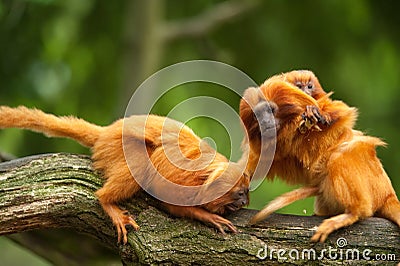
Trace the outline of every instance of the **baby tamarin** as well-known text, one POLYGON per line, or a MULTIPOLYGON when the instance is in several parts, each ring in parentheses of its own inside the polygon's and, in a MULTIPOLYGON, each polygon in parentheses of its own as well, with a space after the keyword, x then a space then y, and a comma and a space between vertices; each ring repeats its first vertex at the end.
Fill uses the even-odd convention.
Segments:
POLYGON ((252 218, 251 223, 255 223, 263 219, 273 212, 297 200, 316 195, 314 211, 316 215, 333 217, 324 220, 310 240, 324 242, 329 234, 338 229, 352 224, 359 220, 375 215, 391 220, 400 226, 400 204, 389 179, 376 155, 375 146, 385 146, 384 142, 377 138, 368 136, 353 129, 357 116, 357 110, 348 106, 343 102, 330 99, 330 94, 325 93, 314 74, 309 71, 295 71, 272 77, 258 88, 247 88, 240 105, 240 115, 249 134, 250 159, 246 171, 251 175, 258 161, 260 150, 276 140, 276 153, 267 177, 271 179, 278 176, 290 184, 301 184, 303 187, 278 197, 252 218), (276 138, 269 135, 270 126, 277 130, 276 138), (270 137, 259 148, 261 135, 270 137), (271 121, 259 127, 256 117, 261 121, 271 121))
POLYGON ((126 225, 131 225, 136 231, 139 227, 130 214, 118 207, 118 203, 129 198, 142 189, 136 180, 144 180, 154 195, 168 195, 173 198, 181 196, 179 191, 165 191, 164 185, 170 181, 178 185, 191 187, 203 185, 199 192, 188 197, 213 199, 210 201, 203 201, 199 206, 180 206, 162 202, 165 208, 174 216, 192 218, 215 226, 223 234, 225 225, 232 233, 237 231, 234 225, 228 220, 220 216, 228 212, 237 210, 249 203, 248 194, 249 178, 243 174, 240 166, 230 162, 222 155, 218 153, 193 133, 191 129, 176 121, 168 118, 151 115, 139 115, 121 119, 108 126, 103 127, 95 125, 74 117, 58 117, 48 114, 36 109, 29 109, 25 107, 12 108, 0 105, 0 128, 22 128, 44 133, 51 137, 65 137, 73 139, 92 149, 93 168, 102 172, 106 180, 103 186, 96 193, 100 203, 104 210, 110 217, 117 230, 119 241, 127 242, 127 234, 126 225), (130 171, 141 176, 133 177, 130 171), (193 164, 200 165, 193 171, 193 164), (126 160, 123 148, 128 155, 126 160), (202 154, 210 155, 203 159, 202 154), (156 179, 160 176, 166 179, 156 179), (180 164, 176 166, 176 159, 180 164))

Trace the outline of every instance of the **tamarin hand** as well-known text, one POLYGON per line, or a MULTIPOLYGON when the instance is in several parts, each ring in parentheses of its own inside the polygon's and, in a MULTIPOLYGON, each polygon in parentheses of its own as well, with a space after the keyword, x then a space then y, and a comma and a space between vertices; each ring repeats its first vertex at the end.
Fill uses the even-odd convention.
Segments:
POLYGON ((304 134, 310 130, 314 130, 321 131, 323 130, 318 126, 318 123, 321 123, 326 124, 326 121, 322 116, 319 111, 318 107, 314 106, 306 106, 306 112, 304 112, 301 116, 303 120, 300 122, 299 127, 299 131, 303 134, 304 134))
POLYGON ((165 188, 166 180, 181 186, 202 188, 197 195, 190 195, 201 199, 206 197, 214 200, 203 200, 201 204, 194 206, 188 206, 172 205, 164 202, 160 202, 172 214, 179 217, 185 217, 198 220, 215 226, 219 231, 224 232, 224 227, 233 232, 237 231, 235 227, 231 222, 219 216, 226 213, 238 210, 249 203, 249 177, 244 174, 242 167, 237 164, 229 162, 224 156, 218 153, 193 133, 191 129, 172 119, 151 115, 139 115, 121 119, 108 126, 103 127, 95 125, 74 117, 58 117, 48 114, 36 109, 29 109, 25 107, 12 108, 0 105, 0 128, 23 128, 43 133, 50 137, 64 137, 73 139, 92 149, 93 168, 103 173, 105 180, 103 187, 96 191, 100 204, 111 219, 117 230, 118 242, 127 243, 127 225, 132 226, 135 230, 139 229, 138 223, 127 212, 122 210, 117 204, 135 195, 141 188, 137 180, 144 180, 149 183, 154 196, 163 195, 178 197, 180 191, 170 191, 165 188), (131 162, 125 158, 124 148, 135 159, 131 162), (181 158, 182 165, 175 165, 169 158, 181 158), (205 166, 191 171, 193 164, 205 166), (128 130, 123 132, 123 123, 127 123, 128 130), (133 178, 131 171, 138 174, 133 178), (202 153, 210 155, 203 158, 202 153), (156 179, 160 175, 164 179, 156 179))

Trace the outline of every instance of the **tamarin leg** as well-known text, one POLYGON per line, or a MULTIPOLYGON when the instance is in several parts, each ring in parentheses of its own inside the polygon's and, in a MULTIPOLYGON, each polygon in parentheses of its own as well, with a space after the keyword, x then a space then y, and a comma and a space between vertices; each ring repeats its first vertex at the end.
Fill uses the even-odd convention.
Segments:
POLYGON ((340 228, 351 225, 360 219, 358 215, 350 213, 344 213, 346 214, 341 214, 325 220, 323 222, 318 228, 317 231, 311 239, 311 241, 316 242, 324 242, 330 233, 340 228))
POLYGON ((129 176, 129 185, 125 182, 110 182, 106 181, 103 187, 96 192, 98 198, 100 203, 104 210, 110 217, 113 223, 116 227, 118 235, 118 242, 120 242, 123 236, 123 243, 127 243, 127 231, 124 225, 131 225, 135 230, 139 230, 139 226, 129 213, 125 211, 118 207, 117 202, 127 199, 136 193, 141 187, 134 181, 133 177, 129 176), (119 194, 114 192, 119 191, 119 194))
MULTIPOLYGON (((103 169, 106 180, 102 188, 95 192, 101 205, 106 213, 110 216, 113 223, 116 227, 118 235, 118 242, 120 242, 122 237, 125 244, 127 241, 127 231, 124 225, 131 225, 137 231, 139 227, 133 218, 129 215, 127 211, 124 211, 118 207, 117 203, 130 198, 137 192, 140 190, 140 187, 132 176, 127 165, 121 160, 115 162, 111 158, 108 162, 109 164, 109 168, 100 168, 103 169)), ((102 161, 95 162, 95 166, 101 165, 102 161)))
POLYGON ((131 225, 136 231, 140 228, 128 212, 121 209, 117 204, 130 198, 141 189, 131 173, 124 156, 124 151, 122 145, 122 122, 117 122, 104 128, 103 133, 98 139, 92 150, 93 167, 97 170, 103 173, 105 181, 103 187, 96 191, 96 195, 100 203, 104 210, 110 217, 117 230, 119 243, 122 239, 125 244, 127 241, 127 231, 124 225, 131 225))
POLYGON ((399 227, 400 225, 400 203, 396 196, 393 193, 386 201, 382 209, 377 212, 377 216, 379 216, 390 220, 397 224, 399 227))
POLYGON ((216 214, 211 213, 204 209, 199 207, 185 206, 179 206, 168 204, 164 204, 170 213, 178 217, 184 217, 197 220, 214 225, 222 234, 226 234, 223 227, 224 225, 229 228, 232 232, 236 233, 238 231, 233 224, 228 220, 216 214))
POLYGON ((365 182, 371 178, 371 170, 365 167, 365 165, 359 163, 364 155, 362 150, 354 149, 349 149, 347 152, 341 151, 332 155, 330 161, 326 164, 329 170, 327 175, 321 186, 320 203, 318 211, 327 214, 334 215, 338 213, 343 213, 325 220, 318 228, 311 240, 317 242, 324 242, 330 233, 340 228, 351 225, 361 219, 370 217, 374 214, 373 205, 374 200, 369 187, 365 182))
MULTIPOLYGON (((330 188, 323 191, 323 196, 325 199, 323 204, 319 204, 316 210, 317 215, 327 215, 336 213, 344 207, 343 213, 324 220, 321 225, 319 225, 315 234, 310 240, 314 242, 324 242, 328 236, 330 234, 334 231, 353 224, 359 220, 373 216, 373 210, 371 198, 369 194, 361 194, 366 191, 356 191, 355 187, 362 188, 361 184, 357 185, 351 189, 352 186, 349 186, 344 178, 336 177, 332 183, 329 184, 330 188)), ((352 176, 354 182, 358 180, 357 176, 352 176)))

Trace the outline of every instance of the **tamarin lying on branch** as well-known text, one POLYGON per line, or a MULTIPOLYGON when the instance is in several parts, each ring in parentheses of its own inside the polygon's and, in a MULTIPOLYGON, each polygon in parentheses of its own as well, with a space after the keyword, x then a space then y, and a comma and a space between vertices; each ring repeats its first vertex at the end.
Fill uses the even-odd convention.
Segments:
POLYGON ((243 174, 243 169, 237 164, 229 162, 224 156, 218 153, 193 133, 191 129, 176 121, 168 118, 151 115, 145 115, 133 116, 118 120, 109 126, 101 127, 74 117, 58 117, 48 114, 36 109, 29 109, 25 107, 12 108, 0 105, 0 128, 22 128, 43 133, 50 137, 64 137, 74 139, 83 145, 92 148, 93 168, 101 171, 105 179, 104 185, 96 193, 100 203, 104 210, 110 217, 117 230, 119 241, 127 242, 127 234, 126 225, 131 225, 136 231, 139 227, 133 217, 119 207, 118 203, 131 197, 141 189, 138 180, 152 192, 152 196, 167 195, 173 199, 181 197, 183 206, 160 202, 170 213, 176 216, 195 219, 214 226, 223 234, 225 225, 231 232, 237 232, 235 226, 228 220, 220 216, 228 212, 235 211, 248 204, 248 194, 249 178, 243 174), (201 187, 195 194, 181 195, 179 190, 170 191, 167 186, 170 182, 182 186, 194 188, 201 187), (191 198, 198 200, 202 204, 193 206, 182 201, 197 202, 191 198))
POLYGON ((252 224, 256 223, 275 211, 297 200, 316 195, 314 211, 317 216, 333 216, 327 219, 319 226, 311 240, 317 242, 324 242, 329 234, 338 229, 352 224, 360 220, 374 215, 388 219, 400 226, 400 204, 389 179, 376 155, 375 147, 387 145, 378 138, 367 136, 361 132, 353 129, 357 116, 357 110, 340 101, 329 99, 330 95, 323 90, 316 77, 311 71, 294 71, 272 77, 259 87, 247 89, 240 104, 240 116, 246 128, 249 138, 250 159, 246 170, 249 175, 253 174, 261 150, 276 143, 276 152, 267 178, 272 179, 277 176, 290 184, 300 184, 305 186, 282 195, 272 201, 250 220, 252 224), (271 128, 277 131, 276 137, 270 134, 271 128), (260 142, 262 135, 267 135, 267 141, 260 142), (262 122, 259 128, 256 117, 262 122))

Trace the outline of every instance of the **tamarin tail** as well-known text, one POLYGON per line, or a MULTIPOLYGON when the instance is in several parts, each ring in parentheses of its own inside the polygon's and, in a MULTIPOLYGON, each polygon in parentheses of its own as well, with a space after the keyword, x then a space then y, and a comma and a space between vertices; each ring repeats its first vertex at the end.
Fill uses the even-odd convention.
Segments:
POLYGON ((254 224, 264 219, 269 215, 274 212, 298 200, 304 199, 309 197, 319 195, 319 187, 302 187, 286 193, 274 199, 253 217, 252 218, 249 223, 254 224))
POLYGON ((64 137, 73 139, 85 146, 92 147, 98 138, 103 128, 101 127, 90 123, 78 118, 69 116, 62 117, 58 117, 51 114, 47 114, 37 109, 30 109, 22 106, 15 108, 4 106, 0 106, 0 128, 20 128, 42 133, 50 137, 64 137))

